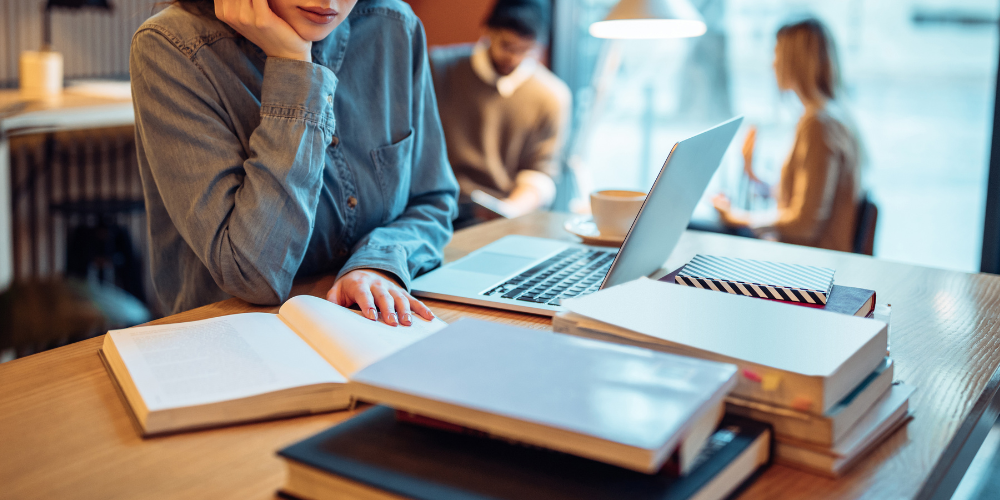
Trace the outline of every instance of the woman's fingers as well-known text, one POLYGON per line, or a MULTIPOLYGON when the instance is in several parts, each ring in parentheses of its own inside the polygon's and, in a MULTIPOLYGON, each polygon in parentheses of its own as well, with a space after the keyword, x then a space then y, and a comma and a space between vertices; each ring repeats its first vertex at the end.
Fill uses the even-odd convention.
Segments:
POLYGON ((363 315, 367 318, 373 321, 378 321, 378 309, 377 302, 373 295, 367 286, 352 286, 348 293, 353 298, 353 302, 357 303, 363 315))
POLYGON ((271 18, 274 15, 270 8, 267 0, 247 0, 252 4, 251 6, 255 21, 255 26, 259 28, 266 28, 270 26, 271 18))
POLYGON ((395 281, 382 272, 368 269, 358 269, 350 272, 338 279, 327 295, 328 300, 346 308, 357 302, 365 318, 376 320, 381 316, 382 321, 391 326, 412 326, 414 313, 429 321, 435 317, 428 307, 413 297, 395 281))
POLYGON ((393 297, 381 283, 371 285, 371 292, 374 297, 375 302, 381 314, 382 320, 390 326, 398 326, 399 322, 397 316, 393 297))
POLYGON ((393 287, 388 291, 394 300, 394 304, 399 322, 403 326, 412 326, 412 319, 410 311, 410 301, 408 295, 403 291, 397 287, 393 287))
POLYGON ((409 301, 409 305, 412 311, 419 315, 425 320, 430 321, 434 319, 434 314, 427 306, 417 299, 412 297, 408 295, 409 301))

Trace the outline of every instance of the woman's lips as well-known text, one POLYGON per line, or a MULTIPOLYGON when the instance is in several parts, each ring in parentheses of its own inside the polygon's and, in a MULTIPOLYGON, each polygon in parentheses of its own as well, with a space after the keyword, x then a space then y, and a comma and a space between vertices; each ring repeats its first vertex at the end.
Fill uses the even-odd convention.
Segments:
POLYGON ((327 8, 311 7, 298 7, 305 17, 312 22, 318 24, 328 24, 334 21, 339 13, 336 10, 327 8))

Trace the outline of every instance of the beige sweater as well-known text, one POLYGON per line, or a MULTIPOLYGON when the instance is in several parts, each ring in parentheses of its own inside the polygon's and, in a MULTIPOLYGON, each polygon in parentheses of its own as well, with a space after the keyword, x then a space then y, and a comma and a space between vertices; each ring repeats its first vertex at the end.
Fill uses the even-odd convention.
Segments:
POLYGON ((560 151, 565 134, 570 96, 568 87, 542 65, 508 97, 502 96, 495 85, 488 84, 474 72, 471 61, 473 45, 461 45, 435 49, 430 54, 438 105, 447 144, 448 157, 461 188, 461 201, 468 201, 471 191, 479 189, 501 198, 508 196, 513 189, 518 172, 533 169, 555 179, 560 173, 560 151))
POLYGON ((769 229, 775 231, 781 241, 796 244, 843 251, 852 251, 856 222, 860 188, 860 153, 858 141, 851 130, 824 110, 817 112, 808 112, 800 119, 793 148, 783 167, 777 196, 778 218, 769 229))

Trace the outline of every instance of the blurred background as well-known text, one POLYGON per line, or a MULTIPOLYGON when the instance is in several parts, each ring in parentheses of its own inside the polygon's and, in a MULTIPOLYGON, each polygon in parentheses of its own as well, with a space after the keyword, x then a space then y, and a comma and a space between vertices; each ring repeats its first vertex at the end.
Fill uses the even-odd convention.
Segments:
MULTIPOLYGON (((840 2, 801 0, 690 0, 705 19, 709 32, 697 38, 658 40, 603 40, 588 35, 588 26, 606 16, 616 0, 555 0, 552 38, 545 60, 574 92, 573 126, 565 157, 566 175, 555 209, 566 210, 592 190, 607 188, 647 189, 674 142, 739 113, 759 128, 756 167, 764 180, 776 181, 801 110, 795 97, 777 92, 772 65, 776 29, 787 20, 812 14, 828 25, 838 44, 847 104, 863 140, 865 185, 880 210, 873 253, 880 258, 968 272, 981 270, 998 54, 997 24, 1000 2, 993 0, 847 0, 840 2)), ((130 125, 111 127, 53 127, 41 133, 27 129, 6 133, 8 172, 3 173, 9 197, 4 203, 10 222, 9 271, 0 275, 0 285, 71 275, 90 282, 110 283, 141 301, 151 318, 160 314, 145 274, 146 236, 130 125), (82 244, 95 247, 78 260, 82 244)), ((51 45, 63 56, 66 85, 85 80, 76 92, 106 103, 127 98, 128 43, 132 33, 159 5, 151 0, 88 1, 113 8, 51 9, 51 45), (123 87, 102 86, 108 80, 119 82, 123 87)), ((17 96, 19 55, 41 48, 43 20, 42 0, 3 0, 0 6, 0 98, 0 124, 26 112, 17 96)), ((425 24, 430 45, 473 42, 480 36, 482 19, 493 3, 488 0, 409 0, 425 24)), ((748 209, 770 201, 748 197, 738 147, 732 147, 694 217, 711 224, 716 216, 707 198, 721 191, 748 209)))

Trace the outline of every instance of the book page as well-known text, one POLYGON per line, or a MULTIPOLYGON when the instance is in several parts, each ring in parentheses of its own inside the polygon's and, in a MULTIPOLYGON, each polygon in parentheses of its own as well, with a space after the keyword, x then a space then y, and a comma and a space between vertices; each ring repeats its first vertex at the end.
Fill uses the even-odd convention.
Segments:
POLYGON ((445 322, 437 318, 429 322, 414 314, 412 327, 394 327, 364 318, 356 311, 342 307, 321 298, 302 295, 288 300, 279 310, 279 316, 313 348, 341 373, 348 377, 357 371, 447 326, 445 322))
POLYGON ((275 315, 263 313, 246 313, 181 324, 141 327, 108 332, 139 392, 150 411, 224 401, 296 387, 324 383, 345 383, 346 379, 326 362, 275 315))

